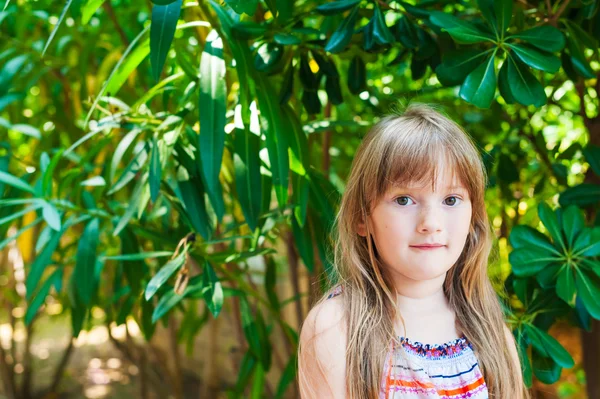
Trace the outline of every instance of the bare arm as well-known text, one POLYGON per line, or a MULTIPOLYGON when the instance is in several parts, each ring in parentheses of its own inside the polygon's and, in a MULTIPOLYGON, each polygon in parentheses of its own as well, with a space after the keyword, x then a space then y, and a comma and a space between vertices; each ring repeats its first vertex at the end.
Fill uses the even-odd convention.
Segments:
POLYGON ((342 320, 341 298, 332 298, 322 303, 311 310, 303 324, 300 336, 300 349, 298 374, 301 398, 305 399, 322 398, 346 398, 345 364, 346 338, 345 326, 342 320))

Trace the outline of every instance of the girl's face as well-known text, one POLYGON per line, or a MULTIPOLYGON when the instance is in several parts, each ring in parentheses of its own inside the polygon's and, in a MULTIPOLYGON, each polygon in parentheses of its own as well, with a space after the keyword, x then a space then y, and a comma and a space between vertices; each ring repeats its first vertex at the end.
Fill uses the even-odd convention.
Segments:
MULTIPOLYGON (((406 282, 406 279, 417 281, 431 280, 442 277, 456 262, 463 250, 469 230, 472 213, 471 203, 466 189, 458 179, 452 180, 453 175, 450 168, 440 168, 437 178, 436 191, 432 191, 432 184, 410 184, 400 187, 391 187, 375 206, 370 216, 371 229, 379 256, 387 270, 395 280, 406 282)), ((358 229, 358 234, 366 237, 366 228, 362 223, 358 229)))

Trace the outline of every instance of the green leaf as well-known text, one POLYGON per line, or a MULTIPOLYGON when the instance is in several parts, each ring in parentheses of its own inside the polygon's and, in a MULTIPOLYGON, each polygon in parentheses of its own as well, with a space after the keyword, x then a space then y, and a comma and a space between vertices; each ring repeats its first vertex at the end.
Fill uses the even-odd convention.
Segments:
POLYGON ((555 211, 545 202, 541 202, 538 206, 538 215, 541 221, 548 231, 553 239, 555 244, 560 247, 564 249, 566 248, 563 236, 559 222, 555 211))
POLYGON ((279 44, 284 45, 297 45, 301 43, 302 41, 296 36, 292 34, 282 33, 276 33, 274 36, 274 41, 279 44))
POLYGON ((110 80, 106 87, 105 92, 110 93, 110 95, 115 96, 119 91, 126 81, 128 77, 132 74, 146 58, 150 52, 150 39, 147 38, 138 46, 131 53, 117 69, 115 66, 115 73, 110 80))
POLYGON ((9 91, 9 90, 15 82, 16 78, 15 79, 16 75, 22 71, 25 64, 28 61, 29 57, 26 53, 15 57, 7 61, 0 71, 0 98, 9 91))
POLYGON ((254 16, 259 2, 258 0, 224 0, 237 14, 245 13, 250 16, 254 16))
POLYGON ((496 19, 496 25, 498 29, 502 34, 509 28, 511 20, 513 7, 513 0, 494 0, 494 8, 496 19))
POLYGON ((534 352, 533 351, 532 356, 533 362, 532 362, 535 375, 540 381, 546 384, 552 384, 556 382, 560 379, 562 368, 550 358, 541 356, 534 352))
POLYGON ((181 180, 177 182, 181 197, 182 202, 191 225, 195 231, 201 234, 204 239, 209 239, 212 233, 212 229, 209 220, 204 198, 204 189, 200 178, 195 176, 188 180, 181 180))
POLYGON ((316 7, 316 11, 324 15, 332 15, 336 14, 341 13, 357 5, 361 0, 341 0, 339 1, 334 1, 323 4, 316 7))
POLYGON ((540 83, 522 62, 516 59, 509 53, 506 60, 503 62, 509 62, 507 76, 510 83, 511 81, 511 93, 518 102, 524 105, 533 105, 539 107, 546 103, 546 95, 544 89, 540 83))
POLYGON ((0 182, 14 187, 20 190, 26 191, 30 193, 35 194, 34 188, 24 181, 10 174, 0 170, 0 182))
POLYGON ((254 59, 254 66, 257 70, 261 72, 270 73, 274 71, 279 64, 279 61, 283 58, 284 49, 281 45, 271 42, 267 42, 262 44, 258 49, 254 59))
POLYGON ((291 61, 285 73, 283 82, 280 90, 279 99, 279 105, 283 105, 287 103, 291 97, 293 93, 294 81, 294 74, 295 70, 292 62, 291 61))
POLYGON ((375 2, 374 10, 374 14, 372 19, 373 27, 373 36, 376 42, 383 45, 392 43, 395 41, 394 37, 387 26, 385 21, 385 17, 381 11, 379 5, 375 2))
POLYGON ((53 39, 64 18, 73 0, 67 0, 67 2, 60 15, 57 22, 54 27, 43 49, 42 53, 42 57, 43 57, 53 39))
POLYGON ((247 40, 256 39, 262 36, 267 32, 267 28, 264 26, 252 21, 238 21, 231 26, 231 32, 235 38, 243 40, 247 40))
POLYGON ((580 268, 575 268, 576 272, 575 281, 578 295, 581 299, 587 311, 596 319, 600 319, 600 276, 580 268))
POLYGON ((160 157, 160 152, 159 148, 158 143, 154 135, 152 138, 152 146, 151 159, 149 167, 149 180, 151 197, 153 204, 158 197, 159 192, 160 188, 160 182, 162 178, 162 171, 160 157))
POLYGON ((544 252, 549 252, 558 256, 562 255, 546 236, 537 230, 529 226, 523 225, 518 225, 512 228, 509 238, 510 242, 514 249, 521 248, 530 248, 544 252))
POLYGON ((225 212, 221 184, 219 178, 224 149, 226 114, 226 83, 225 79, 226 69, 223 57, 223 41, 214 30, 209 33, 201 61, 200 93, 199 106, 200 133, 198 137, 198 144, 203 182, 217 216, 217 220, 221 221, 225 212))
POLYGON ((258 225, 258 221, 260 213, 262 200, 262 186, 261 181, 259 152, 260 148, 260 140, 259 136, 252 133, 248 130, 236 129, 234 136, 234 150, 233 159, 235 175, 235 184, 243 214, 250 230, 254 231, 258 225))
POLYGON ((522 330, 519 329, 515 332, 518 352, 523 372, 524 383, 528 387, 532 387, 532 372, 531 363, 528 357, 527 353, 527 349, 528 345, 522 330))
POLYGON ((265 131, 266 141, 270 163, 273 182, 279 207, 283 209, 287 203, 288 197, 289 165, 287 129, 282 117, 283 111, 281 107, 274 91, 267 80, 260 76, 256 78, 258 105, 261 112, 260 118, 263 129, 265 131))
MULTIPOLYGON (((508 69, 509 63, 505 61, 500 69, 498 80, 498 86, 500 93, 504 99, 507 104, 514 104, 516 101, 512 93, 508 76, 508 69)), ((545 181, 545 179, 542 180, 545 181)))
POLYGON ((354 32, 354 26, 356 22, 358 14, 359 7, 355 6, 347 17, 343 21, 338 28, 332 35, 326 45, 325 50, 332 53, 336 53, 340 52, 350 43, 352 36, 354 32))
POLYGON ((574 362, 571 356, 557 340, 544 331, 530 324, 525 324, 525 330, 529 337, 534 348, 543 356, 552 358, 558 365, 564 368, 570 368, 574 366, 574 362))
POLYGON ((465 44, 478 43, 488 41, 494 42, 495 38, 486 32, 481 31, 474 25, 468 22, 462 20, 450 14, 438 11, 431 11, 429 19, 433 23, 449 33, 457 43, 465 44))
POLYGON ((95 270, 97 257, 96 252, 99 239, 99 220, 95 217, 86 225, 78 243, 76 265, 73 273, 76 281, 76 288, 80 298, 85 305, 89 305, 94 294, 95 280, 95 270))
POLYGON ((516 56, 526 64, 533 68, 551 73, 555 73, 560 69, 561 63, 560 59, 552 54, 537 50, 534 48, 529 46, 516 44, 514 45, 506 44, 513 49, 516 56))
POLYGON ((435 70, 439 81, 446 86, 453 86, 462 83, 467 76, 478 66, 482 64, 486 56, 492 49, 482 52, 480 50, 468 50, 452 51, 444 54, 442 63, 437 66, 435 70))
POLYGON ((42 221, 43 219, 44 218, 40 217, 38 218, 32 222, 22 227, 14 234, 5 238, 4 240, 0 241, 0 251, 1 251, 11 242, 15 240, 21 235, 28 230, 42 221))
POLYGON ((159 271, 148 283, 146 287, 144 296, 147 301, 157 292, 170 277, 173 273, 180 269, 184 264, 186 260, 186 256, 188 249, 187 244, 174 259, 169 260, 159 271))
POLYGON ((355 55, 351 60, 348 72, 348 76, 347 80, 349 91, 353 94, 359 94, 366 89, 366 66, 363 60, 360 55, 355 55))
POLYGON ((162 257, 172 256, 172 252, 166 251, 152 251, 148 252, 145 252, 126 254, 107 256, 102 256, 100 259, 103 261, 109 260, 126 261, 135 261, 148 259, 152 259, 162 257))
POLYGON ((154 5, 152 9, 150 37, 150 55, 153 77, 155 81, 159 81, 162 70, 174 36, 182 5, 182 0, 176 0, 167 5, 154 5))
POLYGON ((186 297, 202 289, 202 284, 200 280, 200 276, 195 276, 194 278, 190 279, 189 284, 181 295, 176 293, 173 289, 169 289, 159 300, 152 314, 151 323, 155 323, 186 297))
POLYGON ((460 89, 459 95, 464 100, 475 105, 480 108, 489 108, 494 97, 496 86, 496 78, 494 61, 496 51, 494 51, 491 56, 467 76, 460 89))
POLYGON ((520 39, 544 51, 553 52, 561 51, 565 45, 565 39, 563 33, 559 30, 549 25, 544 25, 529 29, 514 35, 509 36, 508 38, 520 39))
POLYGON ((564 231, 570 248, 572 248, 575 242, 576 237, 578 236, 585 227, 585 221, 583 216, 581 212, 577 206, 571 205, 566 208, 563 213, 562 223, 562 227, 564 231))
POLYGON ((576 291, 574 273, 568 263, 562 266, 557 279, 556 288, 557 295, 572 307, 576 306, 575 305, 575 301, 576 291))
MULTIPOLYGON (((112 79, 116 75, 124 61, 126 60, 129 54, 141 39, 147 33, 149 26, 145 27, 129 45, 111 72, 111 73, 107 79, 104 83, 100 91, 97 95, 88 113, 84 122, 84 127, 87 127, 88 122, 98 103, 111 84, 112 79)), ((64 155, 72 151, 74 147, 80 143, 78 140, 75 144, 65 151, 64 155)))
POLYGON ((581 255, 591 257, 600 255, 600 226, 592 228, 585 228, 582 232, 577 238, 573 247, 573 256, 581 255))
POLYGON ((168 5, 176 1, 177 0, 151 0, 153 4, 163 6, 168 5))
POLYGON ((519 248, 512 251, 509 255, 509 261, 512 267, 513 273, 517 276, 533 276, 552 263, 560 259, 551 253, 539 249, 529 248, 519 248))
POLYGON ((568 24, 567 27, 569 34, 567 41, 568 49, 571 56, 572 65, 578 74, 587 79, 597 77, 587 60, 585 54, 585 49, 582 38, 579 37, 574 24, 568 24))
POLYGON ((296 378, 297 358, 294 354, 289 360, 287 364, 281 375, 276 392, 275 399, 281 399, 285 393, 287 388, 296 378))
POLYGON ((292 217, 292 230, 294 238, 295 244, 297 248, 303 262, 311 274, 313 273, 314 269, 314 261, 313 244, 310 232, 309 226, 306 224, 304 228, 300 227, 295 217, 292 217))
POLYGON ((62 268, 57 268, 46 280, 35 296, 32 301, 28 304, 27 309, 25 316, 25 325, 28 326, 30 325, 38 310, 45 301, 46 298, 49 293, 52 286, 58 284, 62 277, 62 268))
POLYGON ((583 149, 583 154, 586 160, 589 164, 591 168, 598 177, 600 177, 600 146, 596 146, 590 143, 583 149))
POLYGON ((600 185, 588 183, 583 183, 576 186, 568 188, 559 195, 559 205, 564 206, 570 205, 587 206, 600 202, 600 185))
POLYGON ((42 208, 43 217, 46 222, 53 230, 58 231, 61 229, 61 224, 60 215, 55 207, 51 203, 44 201, 42 208))
POLYGON ((208 261, 205 261, 202 280, 203 284, 202 292, 208 308, 214 317, 216 318, 220 312, 223 304, 223 290, 221 284, 216 275, 212 267, 208 261))

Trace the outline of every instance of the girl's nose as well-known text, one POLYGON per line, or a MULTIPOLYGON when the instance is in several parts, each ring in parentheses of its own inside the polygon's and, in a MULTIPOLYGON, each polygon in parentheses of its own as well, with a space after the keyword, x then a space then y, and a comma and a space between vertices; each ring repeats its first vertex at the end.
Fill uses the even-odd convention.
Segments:
POLYGON ((438 208, 434 206, 424 206, 419 214, 419 219, 417 227, 418 232, 423 233, 428 233, 440 231, 442 230, 442 223, 440 215, 438 212, 438 208))

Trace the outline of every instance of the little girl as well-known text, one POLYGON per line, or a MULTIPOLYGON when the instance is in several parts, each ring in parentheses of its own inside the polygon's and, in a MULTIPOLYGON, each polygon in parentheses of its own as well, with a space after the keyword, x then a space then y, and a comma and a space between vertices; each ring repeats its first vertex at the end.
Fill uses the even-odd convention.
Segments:
POLYGON ((500 303, 487 275, 487 263, 492 244, 492 235, 484 201, 486 174, 479 152, 467 133, 453 121, 429 105, 413 103, 400 115, 389 115, 380 120, 365 137, 355 156, 336 220, 334 263, 338 280, 333 289, 321 298, 307 316, 301 331, 299 351, 299 384, 302 398, 341 398, 364 399, 387 398, 481 398, 520 399, 529 397, 524 385, 514 338, 505 323, 500 303))

